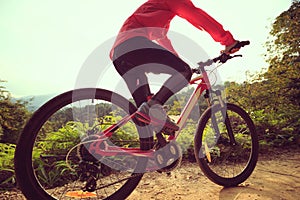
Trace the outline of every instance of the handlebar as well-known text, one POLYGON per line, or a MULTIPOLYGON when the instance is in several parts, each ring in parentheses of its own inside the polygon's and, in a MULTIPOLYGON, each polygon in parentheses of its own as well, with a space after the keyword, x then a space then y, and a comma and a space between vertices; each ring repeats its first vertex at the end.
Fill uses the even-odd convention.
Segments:
MULTIPOLYGON (((200 72, 200 70, 198 70, 202 67, 209 66, 213 64, 214 63, 220 62, 221 63, 225 63, 230 59, 237 57, 242 57, 242 55, 231 55, 226 53, 222 53, 221 55, 215 58, 211 59, 208 60, 204 62, 200 62, 198 63, 199 69, 193 69, 193 72, 198 73, 196 72, 200 72)), ((232 48, 232 49, 236 48, 240 48, 250 44, 250 41, 240 41, 233 47, 232 48)))

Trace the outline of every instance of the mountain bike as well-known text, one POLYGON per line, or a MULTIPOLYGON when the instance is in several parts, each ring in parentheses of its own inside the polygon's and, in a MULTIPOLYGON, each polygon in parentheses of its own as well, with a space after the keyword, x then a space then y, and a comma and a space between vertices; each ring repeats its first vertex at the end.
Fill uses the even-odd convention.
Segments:
MULTIPOLYGON (((231 59, 242 55, 228 55, 224 53, 214 59, 210 59, 205 62, 199 62, 197 67, 192 70, 196 76, 190 82, 194 90, 182 111, 177 122, 179 130, 174 131, 163 128, 159 131, 152 131, 151 126, 142 126, 135 116, 137 108, 130 100, 114 92, 98 88, 85 88, 72 90, 59 95, 50 100, 38 109, 29 120, 20 136, 15 155, 15 171, 18 184, 24 195, 29 199, 72 199, 76 198, 85 199, 126 199, 136 187, 145 173, 152 172, 169 172, 176 168, 182 160, 182 151, 180 146, 176 141, 184 128, 191 112, 203 93, 208 106, 199 119, 194 139, 194 154, 200 168, 211 181, 222 186, 235 186, 245 181, 252 173, 256 165, 258 157, 258 139, 254 124, 247 112, 238 106, 225 101, 220 90, 214 90, 210 82, 208 72, 205 67, 217 63, 221 65, 231 59), (150 131, 153 135, 145 138, 140 136, 143 130, 150 131)), ((249 41, 244 41, 237 44, 241 47, 248 45, 249 41)))

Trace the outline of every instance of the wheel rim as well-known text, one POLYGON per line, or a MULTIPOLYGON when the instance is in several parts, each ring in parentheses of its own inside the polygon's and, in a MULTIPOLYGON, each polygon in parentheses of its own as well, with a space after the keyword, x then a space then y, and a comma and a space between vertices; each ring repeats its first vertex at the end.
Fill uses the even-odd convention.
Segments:
POLYGON ((214 179, 214 181, 228 179, 236 179, 238 183, 247 176, 248 177, 251 173, 254 167, 250 165, 257 163, 253 161, 254 148, 256 148, 257 144, 252 142, 256 140, 252 134, 255 130, 252 129, 252 125, 246 117, 246 120, 242 114, 242 116, 232 107, 226 110, 231 126, 236 143, 232 145, 232 141, 228 135, 228 129, 225 124, 225 121, 221 109, 212 109, 212 114, 207 119, 203 131, 201 144, 201 148, 199 151, 198 157, 204 170, 209 177, 214 179), (245 177, 241 176, 246 173, 245 177))
MULTIPOLYGON (((109 105, 107 101, 92 99, 86 97, 78 98, 77 101, 65 105, 61 104, 56 106, 46 114, 52 116, 40 120, 41 128, 30 134, 38 134, 33 143, 32 162, 31 166, 36 180, 40 186, 50 197, 60 199, 67 199, 70 197, 88 197, 98 199, 104 199, 114 194, 125 185, 127 181, 132 181, 134 178, 136 183, 141 178, 141 174, 133 174, 134 171, 141 163, 138 158, 130 155, 120 156, 116 155, 109 157, 101 158, 97 164, 99 169, 95 174, 95 180, 89 182, 91 176, 82 180, 82 173, 78 173, 80 170, 79 163, 82 158, 78 154, 75 147, 82 141, 80 140, 93 132, 99 132, 127 114, 122 108, 115 105, 109 105), (94 188, 92 184, 96 184, 95 191, 82 191, 90 187, 94 188), (106 173, 109 168, 110 173, 106 173), (106 165, 106 172, 104 170, 106 165), (66 156, 68 161, 66 162, 66 156)), ((135 147, 139 147, 139 138, 134 123, 129 123, 119 130, 122 133, 127 133, 125 141, 120 134, 106 141, 117 146, 135 147)))

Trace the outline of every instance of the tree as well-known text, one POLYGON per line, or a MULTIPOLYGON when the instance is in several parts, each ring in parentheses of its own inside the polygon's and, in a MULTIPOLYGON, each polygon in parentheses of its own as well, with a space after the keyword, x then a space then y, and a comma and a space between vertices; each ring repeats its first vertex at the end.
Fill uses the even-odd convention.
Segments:
POLYGON ((290 140, 294 139, 299 136, 300 130, 300 62, 296 62, 300 55, 300 0, 294 0, 292 4, 288 10, 281 13, 276 19, 271 30, 270 35, 271 35, 270 39, 266 44, 268 52, 267 60, 269 64, 269 68, 267 72, 264 73, 262 77, 265 85, 265 91, 269 91, 271 95, 269 110, 274 116, 274 122, 276 122, 277 126, 283 134, 290 136, 290 140))
POLYGON ((274 22, 272 31, 269 33, 273 36, 267 44, 269 55, 267 59, 270 65, 269 70, 264 74, 264 78, 270 81, 271 84, 279 84, 283 85, 283 90, 281 91, 281 95, 289 100, 293 104, 299 106, 300 102, 300 73, 300 65, 299 61, 300 53, 300 1, 298 0, 293 2, 290 8, 277 17, 275 22, 274 22), (274 80, 274 76, 280 78, 280 80, 274 80))
POLYGON ((227 90, 229 101, 234 101, 241 105, 248 110, 252 117, 255 121, 261 137, 271 144, 277 146, 281 146, 297 142, 300 134, 300 64, 299 60, 300 54, 300 4, 299 0, 294 0, 289 9, 281 13, 276 19, 272 26, 269 39, 266 43, 267 50, 266 59, 269 64, 268 69, 264 72, 251 77, 251 79, 241 84, 233 83, 227 83, 227 90))
MULTIPOLYGON (((13 101, 8 91, 6 91, 4 86, 0 86, 0 142, 3 143, 7 143, 16 144, 20 133, 22 129, 25 122, 29 116, 29 113, 26 107, 27 103, 28 102, 18 101, 13 101)), ((5 81, 0 80, 0 83, 3 83, 5 81)))

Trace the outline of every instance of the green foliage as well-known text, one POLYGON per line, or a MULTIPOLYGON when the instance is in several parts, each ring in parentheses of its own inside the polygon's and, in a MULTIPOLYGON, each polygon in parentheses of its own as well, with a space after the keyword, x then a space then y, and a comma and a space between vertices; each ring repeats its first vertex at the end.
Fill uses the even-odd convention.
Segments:
MULTIPOLYGON (((115 132, 114 133, 111 139, 112 141, 116 141, 114 143, 119 146, 127 147, 133 147, 140 144, 138 142, 136 143, 129 143, 127 142, 123 143, 123 141, 139 141, 137 130, 134 123, 127 123, 120 129, 119 129, 115 132), (125 146, 124 145, 125 143, 125 146)), ((120 116, 118 117, 112 117, 113 120, 120 120, 121 117, 120 116)))
POLYGON ((194 121, 190 119, 191 120, 188 120, 186 125, 182 131, 181 132, 177 140, 177 141, 180 146, 182 150, 183 156, 183 158, 187 159, 191 161, 194 161, 194 141, 195 133, 197 125, 197 122, 194 121))
POLYGON ((300 46, 300 3, 298 0, 293 2, 290 8, 279 15, 273 25, 270 35, 269 41, 266 43, 267 51, 266 57, 269 64, 269 68, 257 75, 251 77, 248 81, 241 84, 233 83, 226 83, 226 89, 228 101, 237 103, 249 111, 257 126, 260 137, 263 142, 260 144, 275 146, 300 145, 296 143, 300 137, 300 64, 299 60, 300 46))
POLYGON ((13 167, 13 163, 14 153, 16 145, 12 144, 8 144, 0 143, 0 169, 4 169, 11 168, 13 167))
POLYGON ((0 187, 9 188, 9 187, 13 187, 15 184, 14 168, 14 164, 13 162, 15 147, 17 147, 13 144, 6 144, 0 143, 0 175, 1 173, 0 180, 0 187))
MULTIPOLYGON (((168 107, 168 115, 179 115, 182 111, 183 107, 185 106, 188 101, 194 90, 194 88, 192 87, 187 87, 189 88, 185 89, 179 93, 169 99, 166 104, 168 107)), ((200 97, 198 103, 192 111, 189 117, 194 121, 198 121, 199 118, 201 113, 203 113, 206 108, 207 108, 207 104, 204 98, 205 97, 200 97)))
POLYGON ((2 84, 6 81, 0 80, 0 140, 0 186, 5 188, 9 188, 15 186, 14 165, 13 161, 15 148, 16 143, 23 126, 29 115, 29 113, 26 108, 27 102, 17 101, 13 101, 9 93, 2 84))
POLYGON ((53 188, 68 183, 69 181, 76 180, 77 176, 78 175, 67 166, 65 161, 56 161, 52 162, 46 159, 44 160, 40 160, 36 169, 36 173, 43 186, 49 188, 53 188))
MULTIPOLYGON (((13 101, 8 91, 6 91, 4 86, 0 86, 0 142, 5 143, 9 143, 16 144, 20 133, 24 125, 30 114, 26 108, 27 103, 29 102, 19 101, 13 101)), ((0 80, 0 84, 1 83, 5 82, 0 80)))
POLYGON ((37 149, 43 150, 41 151, 46 154, 51 154, 55 155, 60 154, 66 154, 68 151, 70 149, 80 142, 80 138, 86 134, 81 130, 86 130, 82 127, 86 125, 78 122, 69 121, 65 126, 61 127, 58 131, 54 132, 50 132, 46 134, 44 138, 39 138, 39 140, 37 143, 37 149))
MULTIPOLYGON (((69 121, 55 132, 53 129, 61 124, 66 120, 63 114, 64 111, 68 112, 70 111, 64 110, 57 115, 48 123, 45 126, 41 131, 36 145, 33 152, 34 167, 37 175, 43 185, 43 186, 51 188, 62 185, 72 180, 77 176, 67 165, 64 159, 69 150, 81 142, 81 139, 85 137, 87 133, 86 131, 91 129, 98 130, 103 130, 113 124, 122 117, 115 113, 113 113, 103 116, 96 120, 93 120, 94 124, 79 122, 69 121)), ((138 141, 138 137, 135 126, 134 124, 128 123, 114 133, 111 139, 117 145, 123 145, 124 147, 123 141, 129 141, 133 140, 138 141)), ((113 112, 119 112, 118 110, 113 112)), ((101 113, 105 114, 106 112, 101 113)))
POLYGON ((65 161, 65 156, 71 148, 80 143, 80 139, 86 134, 81 130, 85 130, 85 126, 89 126, 87 124, 83 124, 79 122, 68 121, 66 125, 62 127, 55 132, 48 132, 41 135, 44 136, 39 138, 33 152, 33 160, 35 161, 33 164, 37 175, 42 184, 46 187, 52 188, 58 186, 62 185, 73 179, 76 175, 67 165, 65 161))

